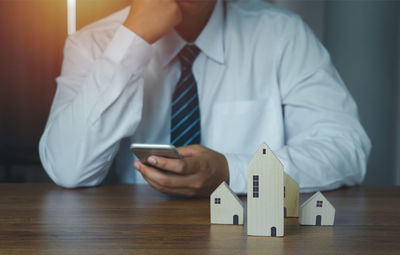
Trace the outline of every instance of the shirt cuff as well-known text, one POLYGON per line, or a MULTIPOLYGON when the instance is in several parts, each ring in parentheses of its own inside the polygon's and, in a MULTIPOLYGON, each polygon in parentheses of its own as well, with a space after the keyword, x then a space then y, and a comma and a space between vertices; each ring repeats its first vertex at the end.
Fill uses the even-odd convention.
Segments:
POLYGON ((233 192, 237 194, 246 194, 247 192, 247 171, 249 160, 250 160, 248 156, 244 155, 236 154, 228 154, 224 154, 224 155, 228 163, 229 169, 229 185, 233 192))
POLYGON ((137 68, 141 68, 146 65, 147 65, 151 58, 153 53, 153 49, 151 45, 139 36, 126 27, 122 25, 117 29, 113 38, 106 49, 104 55, 109 59, 116 63, 121 65, 127 67, 132 70, 137 70, 137 68))

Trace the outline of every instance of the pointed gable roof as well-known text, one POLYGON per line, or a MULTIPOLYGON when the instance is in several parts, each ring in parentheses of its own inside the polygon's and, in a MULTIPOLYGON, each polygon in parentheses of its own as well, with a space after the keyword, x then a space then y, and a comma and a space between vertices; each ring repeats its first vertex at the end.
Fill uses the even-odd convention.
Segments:
POLYGON ((283 171, 283 165, 275 155, 270 148, 266 143, 262 143, 258 150, 257 151, 252 158, 248 166, 249 171, 250 171, 260 164, 256 163, 257 162, 262 162, 265 167, 269 167, 272 165, 278 165, 283 171), (266 153, 265 155, 264 153, 264 149, 266 153))
POLYGON ((242 202, 238 197, 230 188, 228 184, 224 181, 212 192, 211 196, 213 196, 220 192, 224 192, 222 191, 227 190, 235 199, 243 208, 243 206, 242 202))
POLYGON ((301 206, 302 207, 306 206, 312 201, 316 198, 318 198, 322 200, 327 202, 329 206, 330 205, 334 210, 334 207, 324 195, 319 191, 318 191, 305 201, 301 206))
POLYGON ((298 185, 296 181, 294 181, 294 179, 290 177, 290 175, 285 172, 284 171, 284 176, 288 178, 286 179, 290 180, 288 181, 291 182, 295 184, 296 184, 296 185, 298 189, 298 185))

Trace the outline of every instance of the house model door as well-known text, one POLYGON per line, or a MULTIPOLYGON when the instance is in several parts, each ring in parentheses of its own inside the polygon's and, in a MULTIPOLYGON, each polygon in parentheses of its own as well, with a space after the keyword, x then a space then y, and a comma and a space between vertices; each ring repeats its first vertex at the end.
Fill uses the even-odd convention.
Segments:
POLYGON ((233 218, 233 223, 234 225, 238 225, 239 221, 239 219, 238 215, 234 215, 233 218))
POLYGON ((322 219, 321 215, 317 215, 316 218, 316 224, 317 226, 321 226, 321 223, 322 219))

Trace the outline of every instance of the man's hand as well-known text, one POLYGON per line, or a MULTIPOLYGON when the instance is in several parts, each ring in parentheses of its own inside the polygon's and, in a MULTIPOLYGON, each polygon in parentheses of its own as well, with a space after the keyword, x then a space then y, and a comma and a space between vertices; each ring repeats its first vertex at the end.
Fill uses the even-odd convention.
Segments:
POLYGON ((155 42, 177 25, 182 21, 182 13, 178 4, 175 0, 133 0, 131 7, 130 14, 123 25, 135 32, 139 36, 151 44, 155 42))
POLYGON ((229 183, 229 170, 227 161, 224 155, 199 145, 192 145, 176 148, 184 159, 169 159, 161 157, 152 156, 148 158, 148 162, 152 167, 143 164, 139 161, 134 162, 134 166, 143 176, 151 186, 161 192, 175 195, 190 196, 209 196, 222 181, 229 183), (160 172, 157 168, 165 170, 160 172))

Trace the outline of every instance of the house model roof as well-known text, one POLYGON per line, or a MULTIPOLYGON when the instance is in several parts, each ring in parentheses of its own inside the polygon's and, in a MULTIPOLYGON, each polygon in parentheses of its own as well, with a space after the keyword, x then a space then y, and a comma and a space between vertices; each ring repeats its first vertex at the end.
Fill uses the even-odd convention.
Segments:
POLYGON ((315 199, 313 198, 319 197, 323 199, 325 201, 333 208, 335 207, 329 202, 329 201, 322 193, 318 191, 305 201, 301 206, 301 207, 305 206, 311 202, 311 201, 315 199))
POLYGON ((251 171, 255 163, 256 162, 260 162, 258 161, 264 162, 263 165, 268 168, 274 166, 279 166, 283 171, 283 166, 279 159, 277 158, 271 149, 266 143, 262 143, 250 161, 248 165, 249 170, 251 171), (266 156, 262 154, 264 149, 266 152, 266 156))
POLYGON ((214 191, 211 196, 212 196, 225 189, 229 191, 238 203, 243 206, 242 202, 238 197, 230 188, 228 184, 224 181, 214 190, 214 191))
POLYGON ((284 171, 284 175, 288 177, 289 179, 289 180, 293 181, 296 185, 298 185, 296 181, 287 173, 285 172, 287 171, 284 171))

